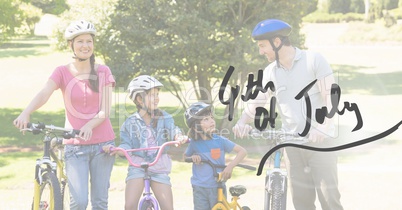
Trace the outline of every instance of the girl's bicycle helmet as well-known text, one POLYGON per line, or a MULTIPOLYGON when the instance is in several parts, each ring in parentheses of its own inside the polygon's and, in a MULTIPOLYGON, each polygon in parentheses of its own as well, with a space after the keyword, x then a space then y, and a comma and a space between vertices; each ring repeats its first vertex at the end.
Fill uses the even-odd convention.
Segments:
POLYGON ((283 21, 275 19, 269 19, 262 21, 256 25, 252 33, 252 38, 255 40, 269 40, 275 37, 280 36, 284 37, 288 36, 291 32, 292 28, 289 24, 283 21))
POLYGON ((153 77, 148 75, 140 75, 132 80, 129 84, 127 90, 128 91, 130 95, 129 94, 130 99, 134 101, 137 94, 140 93, 144 92, 153 88, 163 87, 163 84, 153 77))
POLYGON ((78 20, 80 21, 75 21, 73 22, 66 28, 64 36, 68 41, 72 40, 76 37, 80 35, 90 33, 88 34, 96 35, 96 30, 93 24, 85 20, 78 20))
POLYGON ((192 104, 187 108, 187 109, 184 114, 185 120, 185 122, 188 128, 191 128, 197 119, 200 119, 200 116, 209 111, 212 111, 212 106, 203 102, 197 102, 192 104))

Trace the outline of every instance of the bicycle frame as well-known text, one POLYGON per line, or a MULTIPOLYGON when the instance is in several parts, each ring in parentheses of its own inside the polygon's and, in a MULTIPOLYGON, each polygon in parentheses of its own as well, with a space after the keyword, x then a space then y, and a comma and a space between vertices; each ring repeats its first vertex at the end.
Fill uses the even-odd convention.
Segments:
POLYGON ((152 202, 155 210, 159 210, 159 203, 156 198, 152 195, 151 190, 150 181, 150 177, 148 172, 148 168, 156 164, 159 160, 165 147, 173 145, 178 146, 180 143, 180 141, 169 141, 167 142, 166 142, 160 146, 145 148, 130 149, 126 150, 118 147, 114 147, 110 148, 110 151, 119 151, 123 152, 123 153, 130 165, 135 166, 133 167, 143 168, 145 172, 144 179, 144 190, 143 197, 140 199, 138 209, 142 209, 141 208, 145 203, 146 202, 152 202), (137 164, 133 162, 129 153, 139 151, 143 151, 145 150, 158 150, 157 154, 154 160, 150 163, 146 162, 139 164, 137 164))
POLYGON ((150 182, 150 177, 148 173, 148 167, 144 168, 145 172, 144 181, 144 191, 143 195, 144 195, 142 199, 140 199, 139 206, 139 210, 141 206, 143 206, 146 201, 148 201, 152 202, 154 207, 155 207, 154 210, 159 210, 159 203, 155 197, 153 195, 152 197, 150 182))
POLYGON ((57 171, 57 176, 61 189, 63 208, 64 209, 69 209, 70 201, 67 175, 66 174, 64 170, 65 164, 63 154, 64 148, 65 147, 61 148, 59 147, 63 146, 63 139, 57 138, 56 139, 52 139, 52 147, 50 151, 50 154, 56 164, 57 168, 56 173, 57 171), (57 150, 57 154, 56 155, 55 149, 57 150), (53 142, 55 142, 55 145, 53 145, 53 142))
MULTIPOLYGON (((280 150, 275 151, 273 159, 274 161, 273 168, 267 170, 265 182, 265 189, 264 210, 286 210, 287 184, 287 171, 282 169, 281 166, 282 153, 283 149, 278 149, 280 150)), ((275 146, 284 143, 290 143, 303 144, 308 142, 308 139, 304 137, 301 137, 297 134, 280 130, 265 130, 263 131, 253 130, 249 133, 255 137, 260 136, 265 139, 272 140, 275 146)))
POLYGON ((279 193, 284 201, 281 205, 281 210, 285 210, 286 208, 286 200, 287 194, 286 196, 287 190, 287 171, 282 169, 281 168, 282 151, 278 149, 275 153, 274 160, 274 166, 272 169, 268 169, 266 174, 265 183, 265 197, 266 197, 264 205, 265 205, 264 209, 268 210, 272 208, 269 206, 272 201, 268 201, 267 197, 276 193, 279 193), (280 186, 279 190, 278 189, 274 189, 274 185, 275 179, 279 179, 280 186), (274 192, 278 190, 280 192, 274 192))
MULTIPOLYGON (((285 189, 285 180, 287 176, 287 172, 286 171, 281 169, 281 165, 282 155, 283 155, 282 150, 277 150, 274 154, 274 160, 273 169, 271 170, 267 170, 267 172, 266 177, 270 179, 267 180, 267 183, 271 183, 272 174, 276 173, 279 174, 282 179, 282 186, 281 193, 284 193, 285 189)), ((265 190, 272 190, 271 186, 270 185, 265 187, 268 188, 265 190)))
MULTIPOLYGON (((35 171, 34 192, 33 210, 39 210, 41 204, 40 203, 40 187, 42 184, 42 174, 47 171, 47 172, 56 174, 57 166, 55 162, 51 160, 50 151, 50 144, 51 138, 47 135, 46 134, 44 141, 43 155, 41 159, 37 159, 36 162, 35 171)), ((54 205, 53 200, 50 200, 50 204, 49 204, 52 208, 54 205)), ((54 197, 54 195, 52 194, 49 196, 54 197)), ((50 192, 53 193, 52 191, 50 192)))
MULTIPOLYGON (((238 186, 236 187, 244 188, 244 192, 237 194, 233 193, 231 202, 228 202, 226 196, 224 195, 223 188, 223 182, 221 178, 221 174, 216 171, 217 168, 224 168, 227 166, 223 165, 216 165, 211 162, 212 161, 206 160, 201 160, 202 163, 205 163, 211 166, 213 170, 214 176, 216 177, 218 185, 217 194, 217 203, 213 206, 212 210, 237 210, 248 209, 248 207, 241 207, 238 201, 240 199, 240 195, 245 193, 247 189, 243 186, 238 186)), ((256 170, 256 168, 255 167, 241 164, 236 165, 236 166, 251 170, 256 170)), ((191 157, 186 157, 185 162, 193 163, 191 162, 193 162, 191 157)))
MULTIPOLYGON (((242 210, 242 208, 238 202, 239 198, 239 196, 232 196, 232 199, 230 203, 227 200, 227 199, 224 194, 223 189, 223 182, 220 181, 218 183, 217 203, 213 206, 212 210, 238 210, 236 209, 242 210)), ((218 179, 219 181, 221 174, 219 172, 218 179)))
POLYGON ((44 137, 43 142, 44 145, 43 150, 43 156, 36 160, 35 172, 34 191, 34 196, 32 208, 34 210, 38 210, 49 207, 51 209, 59 209, 62 201, 60 183, 67 181, 67 176, 63 173, 64 164, 61 155, 60 150, 58 155, 56 155, 51 146, 52 139, 52 135, 56 135, 57 132, 61 132, 64 138, 71 138, 80 132, 78 130, 68 129, 63 128, 50 125, 46 125, 42 123, 37 124, 29 123, 27 128, 23 130, 32 132, 34 135, 44 133, 44 137), (42 187, 44 180, 49 184, 51 188, 49 198, 49 203, 41 203, 42 191, 42 187))
MULTIPOLYGON (((56 142, 55 146, 50 149, 50 155, 55 163, 56 163, 57 172, 57 176, 59 179, 59 181, 66 180, 67 180, 67 177, 63 170, 64 168, 63 153, 61 149, 57 147, 61 145, 62 145, 62 140, 64 139, 57 139, 56 142), (56 147, 57 148, 57 153, 57 155, 54 150, 56 147)), ((52 140, 53 142, 53 139, 52 140)))

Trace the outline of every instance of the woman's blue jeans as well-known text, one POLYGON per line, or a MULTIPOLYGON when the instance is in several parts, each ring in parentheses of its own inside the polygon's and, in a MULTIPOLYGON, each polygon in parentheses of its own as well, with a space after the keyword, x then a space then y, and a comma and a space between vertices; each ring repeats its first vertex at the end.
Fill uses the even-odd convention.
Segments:
POLYGON ((95 210, 108 210, 108 192, 111 173, 115 159, 116 158, 106 153, 102 153, 101 150, 102 146, 110 144, 114 145, 114 141, 110 141, 108 142, 91 145, 65 145, 65 151, 66 173, 67 174, 70 193, 70 210, 86 210, 88 205, 89 183, 90 181, 90 193, 92 209, 95 210))

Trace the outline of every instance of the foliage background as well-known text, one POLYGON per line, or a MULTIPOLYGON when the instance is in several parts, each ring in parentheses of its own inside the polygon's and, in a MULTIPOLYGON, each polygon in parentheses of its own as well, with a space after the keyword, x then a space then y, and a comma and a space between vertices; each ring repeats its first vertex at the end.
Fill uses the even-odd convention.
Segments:
MULTIPOLYGON (((47 0, 43 1, 33 0, 14 0, 8 1, 0 0, 5 2, 0 7, 0 11, 4 11, 4 18, 0 19, 3 40, 18 34, 32 34, 35 23, 43 13, 52 13, 61 18, 52 37, 57 49, 68 52, 67 44, 63 37, 64 30, 72 20, 87 19, 95 24, 98 32, 96 39, 96 55, 112 69, 117 82, 121 87, 125 87, 133 77, 142 74, 154 75, 165 84, 165 89, 171 92, 180 102, 184 109, 191 103, 200 100, 217 105, 221 105, 217 98, 220 82, 229 67, 233 65, 236 69, 228 86, 245 85, 248 73, 255 73, 266 66, 266 60, 258 56, 258 50, 250 35, 253 28, 259 21, 270 18, 282 19, 294 27, 291 36, 292 43, 297 47, 304 48, 305 37, 300 31, 303 22, 340 22, 361 21, 372 22, 378 20, 384 21, 384 25, 390 28, 390 35, 397 37, 402 28, 395 26, 397 14, 402 14, 399 0, 284 0, 231 0, 215 1, 209 0, 191 1, 157 0, 150 1, 144 0, 47 0), (363 13, 368 9, 367 1, 370 5, 370 19, 363 13), (386 20, 384 11, 390 12, 391 17, 386 20), (16 18, 10 19, 10 14, 15 14, 16 18)), ((353 41, 379 39, 374 32, 372 36, 362 37, 357 30, 353 41)), ((234 122, 224 121, 218 127, 231 127, 234 122)), ((360 30, 372 31, 369 27, 357 25, 360 30)), ((235 109, 242 105, 239 99, 235 101, 235 109)), ((224 97, 228 98, 229 86, 224 97)), ((228 113, 228 106, 224 112, 228 113)))

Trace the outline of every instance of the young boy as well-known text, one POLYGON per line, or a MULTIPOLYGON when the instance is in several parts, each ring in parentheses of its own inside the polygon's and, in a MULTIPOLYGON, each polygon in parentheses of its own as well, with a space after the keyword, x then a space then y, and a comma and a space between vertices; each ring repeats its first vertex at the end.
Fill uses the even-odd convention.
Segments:
POLYGON ((185 115, 186 125, 190 128, 189 137, 192 139, 185 152, 185 157, 191 157, 193 161, 191 182, 193 189, 193 201, 195 210, 209 210, 217 203, 217 190, 218 184, 214 176, 212 167, 207 164, 200 164, 202 160, 210 160, 213 164, 220 165, 225 165, 225 153, 229 153, 233 151, 237 153, 236 157, 223 170, 218 168, 218 172, 221 172, 222 180, 225 181, 230 178, 234 167, 242 160, 244 159, 247 154, 246 150, 242 147, 223 137, 213 133, 216 131, 214 118, 212 114, 212 109, 211 105, 202 102, 198 102, 193 104, 186 110, 185 115))

